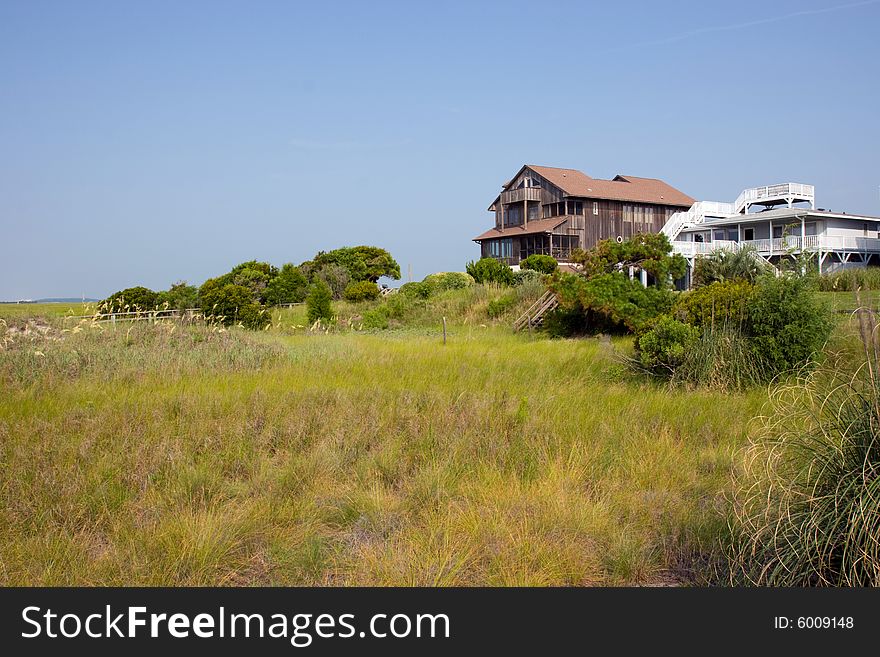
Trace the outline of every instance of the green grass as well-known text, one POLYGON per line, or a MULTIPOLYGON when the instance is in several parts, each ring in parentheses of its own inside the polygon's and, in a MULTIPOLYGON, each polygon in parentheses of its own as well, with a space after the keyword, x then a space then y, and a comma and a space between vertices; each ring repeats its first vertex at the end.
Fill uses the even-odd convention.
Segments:
MULTIPOLYGON (((0 585, 70 584, 592 585, 702 581, 725 533, 734 452, 747 441, 747 423, 767 398, 763 390, 737 394, 673 390, 628 377, 611 344, 595 340, 546 340, 487 325, 485 310, 493 294, 474 290, 472 302, 451 326, 445 348, 432 318, 455 309, 456 300, 445 298, 418 312, 425 324, 399 331, 310 333, 303 329, 273 330, 258 334, 165 324, 100 329, 87 324, 12 338, 0 354, 0 585)), ((285 311, 295 327, 295 311, 285 311)))
POLYGON ((39 303, 17 304, 6 303, 0 304, 0 319, 13 319, 39 317, 50 318, 69 316, 93 315, 98 303, 62 303, 39 303))

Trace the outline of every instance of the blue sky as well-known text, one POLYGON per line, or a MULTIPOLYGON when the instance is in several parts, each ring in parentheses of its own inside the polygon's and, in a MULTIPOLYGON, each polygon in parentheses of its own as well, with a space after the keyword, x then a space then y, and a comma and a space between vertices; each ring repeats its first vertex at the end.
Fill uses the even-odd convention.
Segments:
POLYGON ((880 74, 880 2, 515 2, 59 2, 3 0, 0 17, 0 299, 49 296, 100 296, 139 283, 159 290, 182 278, 197 284, 245 259, 302 262, 319 250, 363 243, 385 246, 416 279, 434 271, 459 270, 479 253, 471 238, 492 225, 487 207, 503 182, 525 163, 578 168, 597 178, 625 174, 662 178, 698 199, 732 200, 743 187, 790 180, 814 183, 820 207, 880 215, 880 74))

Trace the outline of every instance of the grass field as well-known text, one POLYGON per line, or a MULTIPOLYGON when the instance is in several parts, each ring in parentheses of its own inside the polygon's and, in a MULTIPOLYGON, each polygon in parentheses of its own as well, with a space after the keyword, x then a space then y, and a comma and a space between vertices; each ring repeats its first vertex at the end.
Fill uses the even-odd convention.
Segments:
MULTIPOLYGON (((279 312, 273 330, 259 333, 166 323, 110 326, 50 319, 42 330, 17 333, 0 355, 0 584, 235 585, 517 585, 679 584, 705 582, 725 542, 736 453, 768 398, 764 388, 737 394, 667 388, 629 375, 618 359, 629 340, 556 340, 509 333, 506 315, 494 323, 485 319, 486 306, 498 291, 471 291, 443 346, 436 318, 456 311, 450 298, 420 309, 415 327, 381 332, 308 332, 301 307, 279 312)), ((359 307, 342 305, 341 314, 357 320, 359 307)), ((10 326, 24 326, 23 318, 5 315, 10 326)), ((46 308, 44 318, 67 314, 46 308)))
POLYGON ((247 333, 161 324, 113 330, 94 328, 37 338, 9 349, 1 356, 0 439, 2 446, 2 584, 417 584, 458 585, 664 583, 687 581, 712 558, 725 525, 723 494, 729 478, 732 451, 745 440, 746 422, 762 405, 762 391, 744 395, 678 392, 628 379, 606 342, 534 339, 483 326, 453 326, 445 348, 438 336, 403 330, 380 335, 247 333))

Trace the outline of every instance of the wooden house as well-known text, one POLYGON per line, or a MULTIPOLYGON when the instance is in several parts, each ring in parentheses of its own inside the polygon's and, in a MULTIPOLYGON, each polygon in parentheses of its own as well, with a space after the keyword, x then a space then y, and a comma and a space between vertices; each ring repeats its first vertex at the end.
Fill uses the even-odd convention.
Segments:
POLYGON ((573 248, 587 249, 602 239, 626 239, 638 233, 659 232, 674 213, 687 210, 695 200, 659 179, 619 175, 610 180, 595 179, 577 170, 531 165, 524 165, 508 183, 504 184, 500 193, 487 209, 494 214, 495 226, 474 238, 481 248, 481 257, 493 257, 514 266, 531 254, 549 254, 561 262, 567 261, 573 248))

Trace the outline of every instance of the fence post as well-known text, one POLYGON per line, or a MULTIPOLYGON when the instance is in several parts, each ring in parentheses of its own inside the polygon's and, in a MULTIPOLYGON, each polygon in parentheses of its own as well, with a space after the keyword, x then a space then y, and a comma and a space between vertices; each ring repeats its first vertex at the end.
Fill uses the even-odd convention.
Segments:
POLYGON ((445 346, 447 338, 446 320, 445 315, 442 319, 443 333, 443 343, 445 346))

